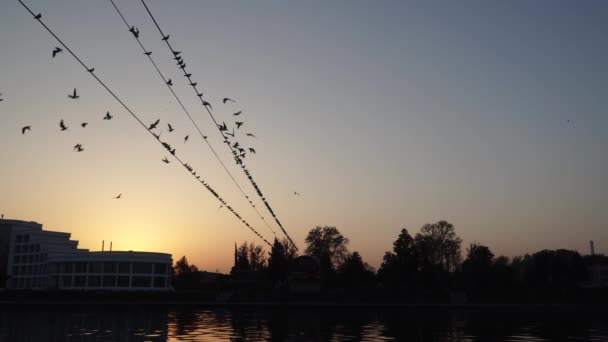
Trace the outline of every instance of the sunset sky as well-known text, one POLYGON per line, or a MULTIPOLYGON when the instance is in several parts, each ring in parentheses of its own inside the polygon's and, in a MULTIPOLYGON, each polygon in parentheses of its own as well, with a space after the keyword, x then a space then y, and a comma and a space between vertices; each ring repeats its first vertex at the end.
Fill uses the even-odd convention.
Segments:
MULTIPOLYGON (((466 247, 471 241, 489 245, 494 253, 511 256, 544 249, 566 248, 588 253, 588 240, 595 239, 596 251, 608 254, 608 1, 171 1, 149 0, 148 4, 175 48, 181 52, 218 120, 233 124, 232 113, 242 109, 243 130, 259 137, 238 139, 258 152, 244 161, 292 238, 302 250, 306 233, 316 225, 335 225, 372 266, 376 268, 403 226, 414 235, 423 224, 444 219, 454 224, 466 247), (222 97, 234 98, 238 104, 221 104, 222 97)), ((50 58, 57 41, 15 0, 6 0, 0 6, 0 136, 0 211, 6 218, 38 221, 47 229, 71 232, 83 249, 100 250, 102 240, 113 241, 114 250, 146 250, 172 253, 175 260, 183 254, 204 270, 230 271, 234 242, 261 242, 179 165, 160 161, 169 154, 66 52, 50 58), (76 101, 66 97, 75 86, 82 97, 76 101), (83 153, 72 152, 76 142, 84 145, 83 153), (62 118, 70 128, 63 133, 58 128, 62 118), (110 121, 101 120, 107 110, 116 116, 110 121), (20 134, 24 125, 31 125, 31 132, 20 134)), ((109 1, 27 0, 27 4, 106 82, 147 125, 161 118, 162 136, 257 230, 271 240, 272 235, 235 187, 197 133, 122 22, 109 1), (167 121, 177 129, 172 133, 166 132, 167 121)), ((238 181, 270 223, 270 217, 221 140, 214 125, 192 92, 139 0, 115 0, 129 22, 139 28, 142 41, 162 71, 238 181)))

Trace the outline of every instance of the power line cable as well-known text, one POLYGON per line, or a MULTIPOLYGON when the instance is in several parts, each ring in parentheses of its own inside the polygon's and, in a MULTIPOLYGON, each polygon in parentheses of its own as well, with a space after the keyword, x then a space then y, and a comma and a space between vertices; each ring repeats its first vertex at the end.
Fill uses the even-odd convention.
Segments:
POLYGON ((207 139, 200 128, 184 105, 180 98, 169 84, 167 79, 163 74, 149 52, 144 46, 139 37, 139 31, 137 28, 137 34, 135 33, 136 27, 130 25, 121 11, 113 0, 109 0, 131 33, 138 43, 142 50, 154 67, 166 86, 171 92, 182 109, 194 126, 202 139, 212 152, 225 171, 252 208, 261 219, 273 235, 276 236, 275 231, 271 228, 258 210, 253 204, 249 197, 238 183, 207 139))
MULTIPOLYGON (((250 172, 245 166, 243 161, 236 152, 221 128, 222 127, 215 118, 210 109, 207 107, 208 103, 203 100, 203 96, 196 87, 196 83, 192 81, 191 76, 186 70, 186 65, 184 62, 179 68, 183 70, 184 76, 189 80, 190 84, 199 98, 203 106, 218 129, 218 130, 224 141, 231 151, 237 163, 243 171, 256 191, 256 192, 278 225, 293 246, 297 247, 287 232, 263 194, 250 172)), ((164 34, 157 21, 144 0, 140 0, 163 38, 162 39, 166 44, 169 49, 174 56, 177 56, 177 51, 173 49, 169 41, 169 36, 164 34)))
POLYGON ((201 184, 224 206, 248 228, 268 245, 272 248, 272 244, 266 239, 254 228, 241 217, 209 184, 200 178, 200 175, 197 177, 195 172, 192 167, 182 161, 175 153, 175 149, 172 149, 168 143, 162 141, 154 135, 154 134, 143 122, 118 96, 94 73, 94 69, 90 68, 64 43, 41 19, 41 14, 36 15, 22 0, 17 0, 67 51, 83 66, 88 73, 92 75, 95 79, 126 111, 157 141, 166 149, 167 149, 174 158, 201 184))

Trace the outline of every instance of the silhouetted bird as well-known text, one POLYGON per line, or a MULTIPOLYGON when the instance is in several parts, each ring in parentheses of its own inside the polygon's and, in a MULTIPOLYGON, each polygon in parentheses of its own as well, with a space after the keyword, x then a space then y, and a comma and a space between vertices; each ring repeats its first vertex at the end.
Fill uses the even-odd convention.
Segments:
POLYGON ((176 148, 173 149, 169 152, 173 155, 175 155, 176 150, 174 149, 176 148))
POLYGON ((25 134, 26 131, 31 130, 31 126, 24 126, 21 130, 23 135, 24 134, 25 134))
POLYGON ((223 208, 223 204, 222 206, 221 204, 217 211, 219 212, 219 210, 223 208))
POLYGON ((81 127, 84 128, 89 124, 87 122, 83 122, 82 124, 81 122, 81 127))
POLYGON ((37 20, 41 19, 42 15, 41 13, 38 14, 33 17, 37 20))
POLYGON ((158 140, 160 140, 160 135, 163 133, 161 132, 158 134, 156 134, 152 132, 153 136, 158 140))
POLYGON ((133 27, 130 27, 129 31, 137 38, 139 37, 139 31, 135 26, 131 26, 133 27))
POLYGON ((232 103, 236 103, 237 102, 230 98, 223 98, 223 103, 225 104, 229 101, 234 102, 232 103))
POLYGON ((173 51, 174 56, 179 56, 177 55, 181 54, 181 51, 173 51))
POLYGON ((239 111, 235 113, 234 112, 233 116, 237 116, 241 114, 242 112, 243 111, 239 111))
POLYGON ((252 137, 257 139, 257 138, 254 134, 250 133, 247 133, 246 136, 252 137))
POLYGON ((168 81, 166 83, 170 86, 174 85, 173 84, 171 79, 168 79, 168 81))
POLYGON ((233 148, 238 148, 239 147, 239 143, 237 142, 236 141, 233 145, 233 148))
POLYGON ((195 83, 190 83, 191 86, 196 87, 197 83, 198 82, 193 82, 195 83))
POLYGON ((123 194, 120 194, 115 197, 114 198, 116 199, 120 199, 122 195, 123 194))
POLYGON ((185 69, 186 65, 186 63, 182 63, 184 64, 178 64, 180 65, 180 69, 185 69))
POLYGON ((74 146, 74 150, 76 150, 77 152, 81 152, 85 149, 83 149, 81 144, 77 144, 74 146))
POLYGON ((184 60, 181 58, 183 57, 177 56, 179 57, 174 57, 173 59, 179 62, 184 60))
POLYGON ((93 68, 87 69, 89 71, 87 72, 93 73, 95 69, 93 68))
POLYGON ((212 110, 212 107, 210 103, 206 101, 203 101, 203 105, 206 107, 210 107, 208 108, 212 110))
POLYGON ((567 123, 570 123, 572 121, 570 120, 566 120, 567 123))
POLYGON ((203 93, 197 93, 197 95, 200 99, 201 97, 202 99, 203 93))
POLYGON ((184 76, 188 78, 189 78, 193 75, 190 73, 186 73, 184 76))
POLYGON ((151 51, 147 51, 143 53, 146 55, 149 56, 153 53, 151 51))
POLYGON ((294 191, 294 195, 299 196, 301 195, 297 192, 295 191, 294 191))
POLYGON ((160 121, 160 119, 157 119, 154 123, 150 125, 148 129, 151 130, 156 128, 160 121))
POLYGON ((163 36, 162 40, 164 41, 168 41, 168 40, 170 36, 171 35, 165 35, 167 36, 163 36))
POLYGON ((186 143, 188 141, 189 137, 189 135, 188 135, 184 137, 184 143, 186 143))
POLYGON ((57 54, 62 52, 64 50, 58 47, 54 47, 56 48, 52 51, 52 58, 55 58, 57 54))
POLYGON ((109 110, 103 118, 103 120, 110 120, 114 117, 110 114, 109 110))
POLYGON ((168 157, 164 157, 162 160, 163 162, 168 164, 169 162, 170 161, 166 158, 168 157))
POLYGON ((203 135, 203 137, 202 135, 203 139, 205 139, 206 141, 207 137, 208 136, 203 135))
POLYGON ((64 120, 62 119, 59 124, 59 125, 61 129, 61 131, 64 131, 68 129, 68 127, 64 124, 64 120))
POLYGON ((219 130, 222 131, 226 131, 228 130, 227 126, 225 122, 223 122, 222 125, 218 125, 219 130))
POLYGON ((232 133, 230 133, 226 132, 225 134, 230 136, 234 138, 235 135, 234 130, 234 128, 232 133))
POLYGON ((254 148, 249 148, 249 152, 255 154, 256 152, 254 148))
POLYGON ((78 99, 79 97, 79 95, 77 95, 77 91, 76 88, 74 88, 73 93, 74 94, 69 94, 68 97, 72 99, 78 99))
MULTIPOLYGON (((4 100, 3 98, 0 98, 0 102, 4 100)), ((0 93, 0 96, 2 96, 2 93, 0 93)))
POLYGON ((170 123, 166 124, 168 125, 168 130, 169 132, 173 132, 174 130, 174 129, 171 125, 170 123))
POLYGON ((244 123, 245 122, 237 122, 239 121, 235 122, 235 123, 237 127, 238 130, 244 123))

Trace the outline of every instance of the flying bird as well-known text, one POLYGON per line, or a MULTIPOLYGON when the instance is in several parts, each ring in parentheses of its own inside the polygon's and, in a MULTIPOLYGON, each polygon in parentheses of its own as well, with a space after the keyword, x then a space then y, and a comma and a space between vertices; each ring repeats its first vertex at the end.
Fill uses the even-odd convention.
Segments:
POLYGON ((133 27, 130 27, 129 31, 136 37, 134 38, 138 38, 139 36, 139 31, 135 26, 131 26, 133 27))
POLYGON ((23 135, 24 134, 25 134, 26 131, 31 130, 31 126, 24 126, 21 130, 23 135))
POLYGON ((55 48, 52 52, 52 57, 55 58, 57 54, 63 52, 63 49, 59 48, 60 47, 55 47, 55 48))
POLYGON ((68 97, 72 99, 77 99, 81 96, 77 95, 77 91, 76 88, 74 88, 73 93, 74 94, 69 94, 68 97))
POLYGON ((226 132, 225 134, 233 137, 233 139, 235 135, 234 131, 234 127, 233 129, 233 132, 231 133, 226 132))
POLYGON ((42 15, 41 13, 38 14, 33 17, 37 20, 41 19, 42 15))
POLYGON ((233 116, 237 116, 241 114, 242 112, 243 111, 239 111, 235 113, 234 112, 233 116))
POLYGON ((219 212, 219 210, 223 208, 223 204, 222 206, 221 204, 217 211, 219 212))
POLYGON ((256 152, 254 148, 249 148, 249 152, 255 154, 256 152))
POLYGON ((206 101, 203 101, 203 105, 206 107, 209 107, 212 111, 212 107, 210 103, 206 101))
POLYGON ((237 122, 239 121, 235 122, 235 123, 237 127, 238 130, 244 123, 245 122, 237 122))
POLYGON ((143 53, 146 55, 149 56, 153 53, 151 51, 147 51, 143 53))
POLYGON ((59 124, 59 125, 61 129, 61 131, 64 131, 68 129, 68 127, 64 124, 64 120, 62 119, 59 124))
POLYGON ((82 124, 81 122, 81 127, 84 128, 86 127, 88 123, 87 122, 83 122, 82 124))
POLYGON ((120 194, 115 197, 114 198, 116 199, 120 199, 122 195, 123 194, 120 194))
POLYGON ((301 195, 297 192, 295 191, 294 191, 294 195, 299 196, 301 195))
POLYGON ((258 138, 253 134, 251 133, 247 133, 246 136, 252 137, 256 139, 258 138))
POLYGON ((184 138, 184 143, 186 143, 188 141, 189 137, 189 135, 186 135, 184 138))
POLYGON ((222 131, 226 131, 228 130, 227 126, 225 122, 223 122, 222 125, 218 125, 219 130, 222 131))
POLYGON ((163 162, 168 164, 169 162, 170 161, 166 158, 168 157, 164 157, 162 160, 163 162))
POLYGON ((74 146, 74 150, 76 150, 77 152, 81 152, 85 149, 83 149, 81 144, 77 144, 74 146))
POLYGON ((157 119, 154 123, 150 125, 148 129, 151 130, 156 128, 160 121, 160 119, 157 119))
POLYGON ((172 80, 170 79, 169 78, 167 82, 166 80, 167 85, 172 86, 173 86, 172 80))
POLYGON ((109 110, 103 118, 103 120, 110 120, 114 117, 109 113, 109 110))
POLYGON ((232 103, 236 103, 236 101, 230 98, 223 98, 223 103, 225 104, 229 101, 234 102, 232 103))
POLYGON ((169 132, 173 132, 174 130, 174 129, 171 125, 170 123, 166 124, 168 125, 168 130, 169 132))
POLYGON ((168 41, 168 40, 170 36, 171 35, 165 35, 167 36, 163 36, 162 40, 164 41, 168 41))

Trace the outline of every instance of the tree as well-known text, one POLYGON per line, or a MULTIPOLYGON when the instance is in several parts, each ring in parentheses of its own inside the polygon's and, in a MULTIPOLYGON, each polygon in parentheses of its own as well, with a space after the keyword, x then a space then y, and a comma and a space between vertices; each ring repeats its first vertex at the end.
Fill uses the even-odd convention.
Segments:
POLYGON ((397 239, 393 244, 393 251, 385 253, 382 263, 378 272, 378 277, 384 285, 394 288, 399 288, 404 290, 412 287, 415 280, 418 268, 417 252, 414 240, 405 228, 401 230, 397 239))
POLYGON ((374 271, 371 266, 363 261, 361 255, 356 251, 347 256, 345 260, 338 269, 339 279, 344 287, 354 289, 371 288, 374 284, 374 271))
POLYGON ((492 279, 492 271, 494 255, 487 246, 474 243, 469 246, 467 250, 467 256, 462 266, 463 273, 467 287, 470 291, 484 295, 490 290, 492 279))
POLYGON ((310 230, 305 240, 307 244, 306 250, 306 254, 318 257, 322 264, 327 260, 331 269, 334 269, 341 265, 348 255, 348 251, 347 246, 350 241, 340 233, 336 227, 326 226, 318 226, 310 230))
POLYGON ((198 279, 199 271, 198 267, 194 264, 190 265, 186 257, 182 256, 175 264, 173 267, 173 278, 174 284, 176 289, 195 289, 198 285, 198 279))
POLYGON ((266 258, 264 254, 264 250, 262 246, 251 243, 249 247, 249 266, 252 271, 262 271, 266 264, 266 258))
POLYGON ((280 241, 275 237, 271 251, 269 253, 268 264, 268 268, 267 268, 270 279, 274 281, 281 281, 286 280, 290 262, 297 257, 297 251, 295 247, 288 239, 284 238, 280 241))
POLYGON ((429 270, 451 272, 455 271, 461 259, 460 248, 462 240, 457 236, 453 225, 443 220, 436 223, 430 224, 426 224, 422 227, 420 232, 416 234, 415 241, 422 268, 429 270))

